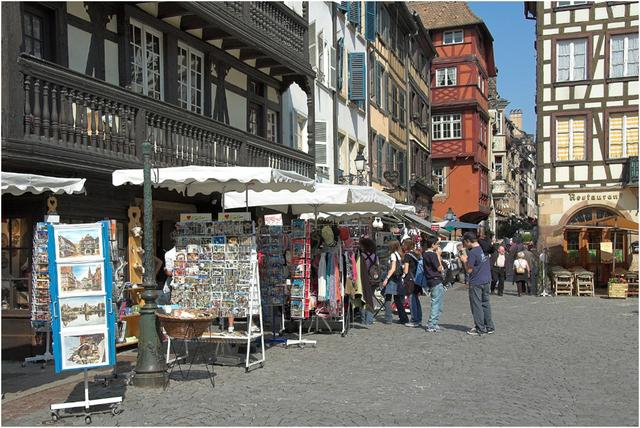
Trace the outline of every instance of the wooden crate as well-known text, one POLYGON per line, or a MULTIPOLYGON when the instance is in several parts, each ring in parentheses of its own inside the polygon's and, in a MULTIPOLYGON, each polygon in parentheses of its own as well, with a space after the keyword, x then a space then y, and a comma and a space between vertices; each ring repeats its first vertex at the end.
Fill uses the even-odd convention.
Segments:
POLYGON ((552 279, 554 287, 554 295, 557 296, 562 294, 569 295, 573 295, 573 277, 571 273, 567 270, 558 266, 554 266, 552 269, 552 279))
POLYGON ((619 298, 626 299, 627 297, 628 284, 624 283, 608 283, 608 298, 619 298))

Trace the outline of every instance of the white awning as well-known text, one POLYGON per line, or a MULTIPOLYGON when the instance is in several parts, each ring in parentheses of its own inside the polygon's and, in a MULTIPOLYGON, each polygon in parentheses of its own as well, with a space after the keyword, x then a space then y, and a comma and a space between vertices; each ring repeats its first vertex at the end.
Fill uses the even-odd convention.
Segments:
POLYGON ((412 214, 416 214, 416 210, 415 206, 411 205, 401 204, 397 203, 395 206, 395 210, 403 214, 409 213, 412 214))
POLYGON ((392 212, 395 206, 395 201, 392 197, 381 191, 370 187, 349 185, 341 185, 316 183, 315 189, 311 191, 300 191, 296 192, 284 191, 268 191, 258 192, 251 190, 247 193, 233 192, 226 195, 224 204, 226 209, 240 208, 247 206, 252 207, 259 206, 285 212, 287 212, 290 205, 293 214, 299 214, 316 212, 331 213, 338 212, 363 213, 392 212))
MULTIPOLYGON (((282 190, 297 191, 303 189, 313 189, 315 184, 314 180, 292 171, 286 171, 268 167, 242 167, 238 166, 222 167, 194 166, 187 166, 183 167, 151 168, 151 180, 154 186, 184 193, 188 196, 193 196, 200 193, 207 195, 216 192, 243 192, 248 188, 258 192, 269 190, 282 190)), ((142 169, 115 170, 112 176, 113 186, 119 186, 127 184, 142 185, 144 181, 142 169)))
POLYGON ((56 194, 69 194, 84 193, 86 179, 82 178, 68 178, 54 177, 30 174, 3 172, 1 174, 1 182, 2 194, 10 194, 18 196, 27 193, 39 194, 49 192, 56 194))

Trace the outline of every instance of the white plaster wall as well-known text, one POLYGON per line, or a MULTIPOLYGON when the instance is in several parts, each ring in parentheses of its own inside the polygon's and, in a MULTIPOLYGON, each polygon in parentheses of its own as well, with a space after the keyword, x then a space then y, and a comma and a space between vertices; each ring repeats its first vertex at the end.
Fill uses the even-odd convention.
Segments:
POLYGON ((616 83, 612 83, 608 84, 609 96, 611 97, 615 97, 622 96, 623 94, 623 83, 621 82, 614 82, 616 83))
POLYGON ((84 6, 84 2, 78 1, 70 1, 66 2, 67 12, 71 15, 78 17, 90 23, 90 18, 84 6))
POLYGON ((230 68, 226 77, 224 81, 234 85, 244 90, 247 90, 247 76, 234 68, 230 68))
POLYGON ((69 68, 80 73, 85 73, 91 40, 91 34, 71 25, 68 25, 68 52, 69 68))
MULTIPOLYGON (((283 144, 290 147, 295 147, 295 141, 291 142, 292 132, 292 112, 296 112, 304 117, 308 117, 308 111, 306 101, 306 94, 298 85, 294 83, 282 94, 282 118, 283 128, 282 132, 283 140, 283 144)), ((307 134, 305 129, 303 136, 303 148, 305 152, 308 152, 307 134)))
POLYGON ((549 141, 544 141, 543 144, 543 162, 546 163, 550 163, 551 161, 551 146, 549 141))
POLYGON ((594 180, 599 180, 606 179, 606 174, 605 167, 603 166, 593 166, 593 176, 594 180))
POLYGON ((227 101, 230 125, 241 130, 246 131, 247 129, 246 120, 247 122, 247 103, 246 98, 231 91, 227 89, 226 92, 227 101))
POLYGON ((579 22, 588 21, 589 17, 589 10, 587 9, 577 9, 579 10, 575 10, 575 22, 579 22))
POLYGON ((638 86, 638 81, 631 81, 629 82, 628 83, 628 90, 630 95, 638 95, 638 90, 639 84, 638 86))
POLYGON ((115 85, 119 85, 119 81, 118 44, 108 40, 105 40, 105 79, 106 81, 115 85))
POLYGON ((560 11, 556 13, 556 23, 559 24, 565 24, 570 22, 570 11, 560 11))
POLYGON ((574 179, 577 181, 586 181, 588 178, 588 166, 586 165, 581 165, 579 166, 575 166, 574 169, 574 179))
POLYGON ((612 178, 612 180, 620 180, 622 179, 623 165, 621 164, 611 164, 610 167, 611 174, 612 178))
POLYGON ((551 44, 551 40, 544 40, 543 43, 543 59, 546 61, 551 60, 551 49, 552 45, 551 44))
POLYGON ((284 4, 291 9, 300 16, 303 16, 303 2, 301 1, 284 1, 284 4))
POLYGON ((557 167, 555 171, 556 173, 556 180, 560 182, 569 180, 569 167, 557 167))

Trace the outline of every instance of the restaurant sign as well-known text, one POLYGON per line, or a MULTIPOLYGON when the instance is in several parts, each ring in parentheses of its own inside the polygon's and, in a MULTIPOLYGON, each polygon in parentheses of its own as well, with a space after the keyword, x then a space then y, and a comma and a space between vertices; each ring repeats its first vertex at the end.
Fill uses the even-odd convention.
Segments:
POLYGON ((619 199, 620 193, 599 193, 595 194, 591 193, 580 194, 572 193, 568 193, 569 201, 614 201, 619 199))

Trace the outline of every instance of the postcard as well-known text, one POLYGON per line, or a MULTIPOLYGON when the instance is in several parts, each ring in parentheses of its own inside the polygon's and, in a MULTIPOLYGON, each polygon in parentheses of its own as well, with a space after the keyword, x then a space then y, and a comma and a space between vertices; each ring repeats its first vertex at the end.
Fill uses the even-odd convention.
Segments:
POLYGON ((56 257, 58 262, 70 262, 99 259, 103 258, 102 241, 102 226, 97 222, 92 224, 85 224, 54 226, 55 246, 56 257))
POLYGON ((66 369, 81 368, 85 366, 103 365, 107 365, 108 343, 105 337, 105 331, 100 333, 68 335, 62 335, 61 346, 62 344, 62 368, 66 369))
POLYGON ((63 331, 67 328, 95 326, 100 326, 105 324, 106 320, 106 301, 105 296, 81 296, 79 297, 69 297, 59 299, 60 311, 60 318, 63 331))
POLYGON ((104 291, 105 282, 103 272, 103 262, 94 262, 92 263, 86 263, 75 265, 70 265, 58 264, 57 269, 59 293, 61 297, 72 295, 89 294, 96 294, 104 291))

